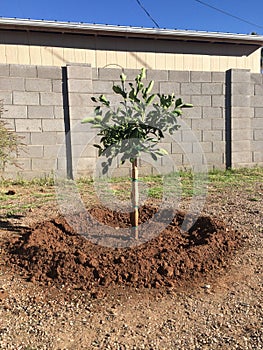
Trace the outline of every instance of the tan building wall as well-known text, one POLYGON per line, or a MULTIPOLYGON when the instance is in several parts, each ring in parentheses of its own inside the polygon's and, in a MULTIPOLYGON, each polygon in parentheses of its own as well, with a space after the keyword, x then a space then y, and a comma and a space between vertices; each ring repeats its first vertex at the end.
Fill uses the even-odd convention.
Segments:
POLYGON ((0 64, 20 64, 54 66, 62 66, 68 63, 86 63, 90 64, 94 67, 118 67, 137 69, 144 67, 151 69, 180 70, 195 71, 225 71, 229 69, 249 69, 253 73, 260 73, 260 63, 261 49, 253 45, 240 45, 228 43, 196 42, 187 41, 143 39, 107 37, 94 36, 90 35, 78 35, 55 33, 31 33, 6 31, 0 34, 0 64))

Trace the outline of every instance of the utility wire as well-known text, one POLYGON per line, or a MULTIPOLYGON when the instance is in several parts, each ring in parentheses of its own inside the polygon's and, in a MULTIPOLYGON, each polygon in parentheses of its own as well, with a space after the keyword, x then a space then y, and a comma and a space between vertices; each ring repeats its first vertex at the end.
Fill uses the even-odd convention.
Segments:
POLYGON ((158 24, 146 9, 142 4, 140 1, 141 0, 136 0, 136 1, 141 8, 146 14, 155 25, 157 28, 160 28, 158 24))
POLYGON ((205 2, 200 0, 194 0, 197 2, 202 4, 203 5, 211 8, 226 15, 236 19, 240 21, 244 22, 253 26, 255 26, 262 29, 263 27, 263 26, 259 25, 242 18, 225 11, 220 9, 205 2))

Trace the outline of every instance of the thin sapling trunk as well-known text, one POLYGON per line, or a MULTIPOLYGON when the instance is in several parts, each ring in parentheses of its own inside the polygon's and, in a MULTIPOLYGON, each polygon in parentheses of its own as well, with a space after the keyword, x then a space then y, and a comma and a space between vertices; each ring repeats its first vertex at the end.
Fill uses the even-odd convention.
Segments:
POLYGON ((139 202, 138 180, 138 158, 135 158, 132 162, 132 185, 131 198, 132 206, 131 219, 132 233, 133 237, 137 240, 139 236, 138 231, 138 220, 139 214, 138 210, 139 202))

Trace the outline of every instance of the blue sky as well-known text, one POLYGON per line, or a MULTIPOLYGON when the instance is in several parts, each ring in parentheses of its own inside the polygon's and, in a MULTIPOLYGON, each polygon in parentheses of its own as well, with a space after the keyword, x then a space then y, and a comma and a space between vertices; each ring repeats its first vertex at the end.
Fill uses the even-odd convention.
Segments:
MULTIPOLYGON (((195 0, 185 0, 181 1, 171 0, 163 0, 159 1, 147 0, 139 0, 141 3, 161 28, 198 30, 247 34, 254 32, 263 35, 263 0, 240 1, 236 0, 205 0, 201 1, 195 0), (218 11, 206 5, 211 6, 245 20, 246 21, 242 21, 218 11)), ((80 22, 106 24, 139 26, 148 27, 155 27, 155 25, 142 9, 136 0, 102 0, 98 1, 80 0, 71 1, 53 0, 38 1, 36 0, 1 0, 0 11, 0 17, 12 17, 51 20, 80 22)))

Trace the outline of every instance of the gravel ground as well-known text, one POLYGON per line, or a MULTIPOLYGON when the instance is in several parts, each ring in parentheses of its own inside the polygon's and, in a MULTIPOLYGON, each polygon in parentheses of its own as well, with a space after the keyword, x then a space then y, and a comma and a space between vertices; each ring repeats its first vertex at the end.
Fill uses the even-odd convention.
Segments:
MULTIPOLYGON (((263 184, 258 182, 251 192, 229 187, 221 191, 210 191, 204 209, 204 213, 223 220, 240 231, 245 239, 245 245, 235 256, 227 272, 221 271, 211 280, 204 279, 195 289, 178 290, 172 289, 168 291, 154 290, 117 289, 100 298, 93 299, 79 291, 72 293, 61 286, 61 290, 57 290, 52 287, 44 289, 37 285, 27 281, 2 264, 0 266, 0 349, 76 350, 80 349, 149 350, 177 350, 252 349, 258 350, 263 349, 263 316, 262 305, 263 299, 262 286, 263 184)), ((32 221, 35 213, 28 213, 28 222, 32 221)), ((8 235, 8 231, 2 231, 2 238, 8 235)))

